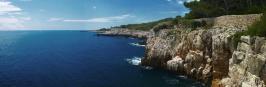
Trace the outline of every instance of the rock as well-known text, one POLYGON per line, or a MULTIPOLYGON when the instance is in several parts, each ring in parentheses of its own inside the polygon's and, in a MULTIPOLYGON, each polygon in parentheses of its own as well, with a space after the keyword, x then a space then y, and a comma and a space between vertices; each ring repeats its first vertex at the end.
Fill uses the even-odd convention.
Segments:
MULTIPOLYGON (((264 39, 263 43, 264 42, 262 46, 261 47, 259 52, 263 54, 266 54, 266 41, 264 39)), ((257 47, 258 47, 258 46, 257 45, 257 47)))
POLYGON ((214 19, 213 18, 214 23, 213 26, 216 27, 225 27, 223 26, 230 27, 241 28, 245 28, 249 25, 250 25, 256 21, 259 20, 262 14, 252 14, 248 15, 231 15, 218 17, 214 19))
POLYGON ((239 64, 245 57, 245 53, 237 51, 234 51, 233 55, 232 53, 232 58, 230 59, 230 63, 228 64, 239 64))
POLYGON ((202 71, 202 78, 205 79, 209 79, 211 77, 212 73, 212 66, 208 64, 207 64, 203 70, 202 71))
POLYGON ((150 32, 146 31, 135 30, 131 29, 127 29, 121 28, 123 29, 117 28, 114 28, 104 31, 97 32, 99 33, 96 35, 109 36, 123 36, 130 37, 143 38, 147 38, 148 37, 150 32))
POLYGON ((183 71, 179 71, 177 70, 182 70, 184 68, 183 64, 184 60, 181 60, 183 59, 178 56, 177 56, 171 60, 167 61, 167 65, 168 69, 174 71, 181 72, 183 71))
POLYGON ((245 87, 265 87, 264 81, 266 81, 262 78, 264 78, 264 74, 260 74, 264 72, 264 68, 266 60, 265 54, 262 53, 258 51, 255 50, 258 49, 262 49, 262 44, 260 44, 256 43, 262 41, 262 39, 256 39, 255 37, 252 39, 250 37, 246 36, 242 36, 241 38, 245 37, 244 38, 246 39, 241 39, 241 41, 238 46, 237 51, 234 51, 234 52, 230 61, 237 61, 235 62, 230 62, 229 68, 230 68, 229 72, 228 73, 229 77, 228 78, 224 78, 220 83, 230 87, 235 86, 240 87, 238 86, 245 87), (248 44, 247 41, 250 41, 248 40, 255 40, 255 43, 248 44), (228 80, 232 82, 234 82, 229 84, 224 82, 228 81, 228 80), (255 47, 257 49, 252 49, 251 47, 255 47), (258 40, 260 41, 257 41, 258 40))
POLYGON ((251 53, 252 52, 252 48, 251 45, 249 45, 245 43, 239 43, 237 49, 239 51, 246 53, 251 53))
POLYGON ((209 29, 200 29, 189 31, 186 29, 163 29, 155 33, 151 31, 150 35, 147 36, 146 57, 141 61, 142 65, 146 66, 150 66, 158 68, 165 69, 176 72, 201 81, 206 83, 211 81, 213 87, 238 87, 242 86, 265 87, 264 83, 266 75, 265 76, 266 68, 265 62, 266 52, 266 39, 259 37, 244 36, 240 38, 242 39, 235 50, 232 43, 229 38, 237 32, 241 32, 247 29, 247 25, 251 25, 254 21, 258 20, 261 15, 259 14, 254 14, 252 15, 242 15, 224 16, 211 19, 215 22, 213 27, 209 29))
POLYGON ((263 37, 254 37, 254 41, 255 40, 254 42, 253 40, 254 44, 252 48, 255 53, 263 53, 265 52, 260 50, 263 49, 262 47, 265 42, 266 44, 265 38, 263 37))
POLYGON ((243 87, 265 87, 265 86, 264 82, 260 80, 261 79, 256 76, 252 75, 248 75, 248 79, 250 80, 246 80, 242 82, 240 86, 243 87))
POLYGON ((250 36, 242 36, 240 39, 241 41, 249 45, 251 44, 251 40, 250 36))
POLYGON ((263 83, 266 83, 266 65, 264 63, 264 65, 261 72, 260 71, 260 75, 261 79, 265 82, 263 83))

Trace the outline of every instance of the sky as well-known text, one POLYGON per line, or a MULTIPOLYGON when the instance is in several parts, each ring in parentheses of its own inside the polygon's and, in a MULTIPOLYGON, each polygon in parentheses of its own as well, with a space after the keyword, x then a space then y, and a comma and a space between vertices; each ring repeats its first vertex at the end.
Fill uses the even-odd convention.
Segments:
POLYGON ((126 24, 141 23, 148 22, 170 17, 174 17, 178 15, 183 15, 190 11, 182 5, 186 1, 192 1, 190 0, 0 0, 0 30, 92 30, 102 28, 106 28, 119 25, 126 24))

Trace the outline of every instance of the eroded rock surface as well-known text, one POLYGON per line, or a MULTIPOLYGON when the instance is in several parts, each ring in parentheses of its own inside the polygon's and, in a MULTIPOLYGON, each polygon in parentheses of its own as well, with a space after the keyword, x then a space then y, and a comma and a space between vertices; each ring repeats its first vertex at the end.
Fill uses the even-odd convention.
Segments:
POLYGON ((246 36, 242 36, 241 38, 241 42, 239 43, 237 48, 233 53, 232 57, 230 60, 229 66, 229 70, 228 77, 223 79, 220 83, 227 87, 265 87, 264 80, 265 82, 265 69, 266 53, 265 49, 266 43, 266 39, 261 37, 254 37, 246 36))
POLYGON ((148 31, 143 31, 124 29, 112 29, 109 31, 102 32, 101 35, 121 36, 131 36, 139 38, 147 38, 146 53, 145 57, 141 63, 145 66, 151 66, 155 68, 159 68, 164 69, 196 79, 205 83, 211 83, 211 87, 265 87, 266 77, 266 39, 262 37, 241 36, 241 42, 238 43, 237 47, 234 47, 234 42, 231 38, 235 33, 240 32, 247 30, 247 27, 256 21, 260 20, 261 14, 252 14, 250 15, 233 15, 223 16, 215 18, 210 18, 196 19, 194 20, 201 21, 207 21, 207 23, 213 23, 213 27, 206 29, 200 29, 192 30, 188 28, 164 29, 160 29, 148 31))
POLYGON ((137 30, 127 29, 121 28, 123 29, 118 28, 120 29, 112 29, 104 31, 98 32, 98 35, 109 36, 123 36, 132 37, 141 38, 145 38, 149 35, 149 31, 143 31, 137 30))
POLYGON ((194 30, 186 29, 164 29, 155 32, 151 31, 150 35, 148 36, 146 48, 146 56, 142 61, 142 65, 155 67, 165 69, 176 72, 178 74, 182 74, 195 79, 202 81, 206 83, 211 82, 213 87, 221 87, 225 86, 230 87, 252 87, 256 86, 261 87, 265 87, 263 80, 265 81, 265 54, 264 56, 265 48, 263 38, 256 37, 255 39, 246 36, 241 38, 241 42, 235 50, 233 42, 230 38, 236 33, 246 30, 248 25, 251 25, 254 21, 259 20, 260 15, 250 15, 238 16, 234 15, 232 16, 226 16, 220 17, 213 19, 215 22, 215 26, 208 29, 198 29, 194 30), (247 21, 249 22, 244 22, 244 20, 247 21))

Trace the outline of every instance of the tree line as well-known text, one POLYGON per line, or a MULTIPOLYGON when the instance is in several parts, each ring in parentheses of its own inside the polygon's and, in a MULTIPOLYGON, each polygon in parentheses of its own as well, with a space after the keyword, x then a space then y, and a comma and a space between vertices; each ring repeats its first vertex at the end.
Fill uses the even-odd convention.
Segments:
POLYGON ((193 19, 194 18, 200 18, 211 17, 215 17, 223 15, 233 15, 244 14, 248 14, 263 13, 264 10, 265 12, 266 6, 266 0, 201 0, 199 1, 186 2, 185 1, 184 6, 190 9, 190 11, 189 13, 185 15, 185 18, 193 19))

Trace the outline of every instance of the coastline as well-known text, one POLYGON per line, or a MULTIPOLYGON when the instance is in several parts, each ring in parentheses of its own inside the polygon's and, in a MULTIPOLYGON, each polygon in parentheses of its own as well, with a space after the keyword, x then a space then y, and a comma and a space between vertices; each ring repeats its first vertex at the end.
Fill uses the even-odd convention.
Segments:
POLYGON ((142 39, 147 39, 150 33, 149 31, 134 30, 127 29, 121 28, 122 29, 118 28, 111 28, 110 30, 96 31, 97 35, 100 36, 119 36, 130 37, 142 39))
MULTIPOLYGON (((252 86, 265 87, 266 74, 265 69, 266 69, 265 62, 266 61, 264 51, 263 50, 266 46, 264 42, 266 41, 263 37, 258 37, 242 36, 241 41, 236 49, 233 45, 235 43, 230 39, 235 33, 245 31, 249 25, 260 19, 261 14, 251 14, 249 15, 230 15, 213 18, 214 22, 213 27, 206 29, 198 29, 191 31, 187 29, 182 28, 174 29, 162 29, 159 31, 143 31, 124 29, 113 29, 99 33, 98 35, 111 36, 122 36, 140 38, 146 38, 146 47, 145 58, 140 62, 144 66, 150 66, 167 70, 195 79, 204 83, 211 83, 211 87, 238 86, 252 86), (251 41, 254 41, 261 44, 251 44, 251 41), (256 51, 257 48, 263 51, 256 51), (258 64, 254 66, 252 64, 258 64), (251 47, 256 47, 255 49, 251 47), (243 55, 246 53, 248 55, 243 55), (247 56, 252 55, 254 56, 247 56)), ((205 20, 203 19, 196 19, 199 20, 205 20)))

